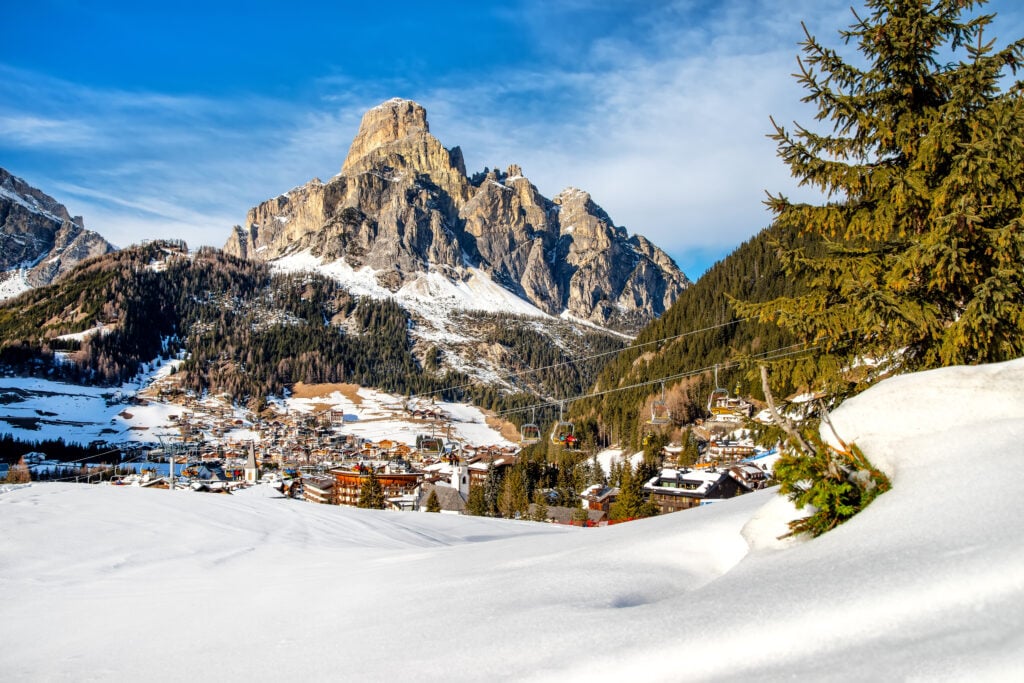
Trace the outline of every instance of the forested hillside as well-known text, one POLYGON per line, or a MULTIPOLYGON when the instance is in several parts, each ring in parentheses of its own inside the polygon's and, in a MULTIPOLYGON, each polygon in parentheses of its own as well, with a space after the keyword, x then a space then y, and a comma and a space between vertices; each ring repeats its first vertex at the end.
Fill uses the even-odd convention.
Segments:
POLYGON ((111 385, 126 381, 153 364, 184 357, 180 370, 186 390, 229 395, 235 403, 260 402, 294 383, 349 382, 401 394, 430 394, 448 399, 469 400, 493 409, 535 401, 533 394, 579 393, 592 384, 600 365, 580 367, 565 362, 570 358, 613 350, 622 345, 618 337, 598 332, 581 334, 562 330, 563 346, 536 331, 537 318, 467 312, 466 323, 484 337, 507 371, 494 383, 485 383, 440 363, 441 351, 436 347, 416 352, 410 335, 411 315, 394 301, 353 296, 334 280, 312 273, 273 274, 266 264, 239 259, 214 249, 203 249, 189 256, 183 245, 153 242, 89 261, 52 286, 32 290, 0 307, 0 363, 9 373, 42 375, 80 383, 111 385))
POLYGON ((771 228, 762 231, 714 266, 690 288, 683 292, 672 308, 642 331, 633 344, 611 360, 598 377, 593 393, 607 392, 598 398, 583 399, 572 404, 572 416, 596 420, 603 437, 635 445, 652 429, 647 423, 651 403, 661 396, 661 379, 665 378, 665 398, 672 413, 672 425, 680 425, 702 415, 710 392, 715 388, 714 365, 720 365, 718 385, 754 398, 762 398, 760 386, 738 364, 743 358, 789 352, 795 339, 777 326, 739 318, 729 300, 764 301, 799 292, 802 284, 786 277, 776 254, 779 239, 800 243, 811 252, 819 242, 801 238, 794 229, 771 228))

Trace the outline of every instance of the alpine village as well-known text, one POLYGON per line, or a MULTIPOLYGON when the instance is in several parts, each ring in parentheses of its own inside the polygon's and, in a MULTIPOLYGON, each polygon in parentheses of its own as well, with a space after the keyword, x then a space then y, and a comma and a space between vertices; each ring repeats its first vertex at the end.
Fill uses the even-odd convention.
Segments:
POLYGON ((597 527, 717 505, 771 486, 814 513, 794 523, 792 533, 820 534, 845 521, 891 485, 854 444, 838 448, 827 437, 830 410, 888 377, 941 367, 1001 362, 1024 356, 1024 112, 1015 75, 1024 57, 1024 41, 994 50, 979 39, 980 26, 957 18, 957 2, 871 2, 865 18, 851 30, 863 61, 850 67, 810 36, 805 43, 798 80, 829 131, 819 134, 773 121, 772 139, 792 175, 831 197, 815 205, 768 194, 772 223, 692 282, 659 246, 615 223, 586 190, 571 187, 545 198, 518 164, 467 172, 460 147, 447 147, 431 133, 425 108, 411 99, 390 99, 366 111, 336 176, 313 180, 252 207, 236 226, 224 226, 219 250, 167 237, 116 248, 53 197, 16 176, 17 168, 0 169, 0 478, 11 484, 60 482, 155 489, 151 495, 232 496, 249 487, 266 487, 284 505, 320 504, 597 527), (939 64, 932 54, 950 41, 971 47, 964 61, 939 64))

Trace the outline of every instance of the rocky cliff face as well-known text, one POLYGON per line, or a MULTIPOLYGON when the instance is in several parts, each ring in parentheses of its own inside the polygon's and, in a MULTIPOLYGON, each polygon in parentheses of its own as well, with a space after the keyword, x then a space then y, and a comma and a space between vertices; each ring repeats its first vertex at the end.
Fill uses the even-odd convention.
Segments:
POLYGON ((550 315, 564 314, 631 333, 665 311, 689 282, 668 256, 641 236, 629 236, 583 191, 569 188, 551 200, 544 198, 516 165, 469 180, 459 148, 447 149, 430 133, 424 108, 413 101, 394 99, 366 112, 340 173, 325 184, 318 179, 249 210, 244 226, 236 226, 225 246, 225 252, 268 261, 306 250, 327 263, 341 260, 353 269, 371 268, 380 284, 395 291, 428 272, 439 272, 455 281, 466 278, 469 268, 478 268, 507 289, 550 315))
POLYGON ((86 230, 82 217, 71 217, 63 205, 0 167, 0 280, 10 285, 18 279, 18 286, 3 287, 3 293, 12 294, 21 289, 48 284, 86 258, 111 252, 115 248, 97 233, 86 230))

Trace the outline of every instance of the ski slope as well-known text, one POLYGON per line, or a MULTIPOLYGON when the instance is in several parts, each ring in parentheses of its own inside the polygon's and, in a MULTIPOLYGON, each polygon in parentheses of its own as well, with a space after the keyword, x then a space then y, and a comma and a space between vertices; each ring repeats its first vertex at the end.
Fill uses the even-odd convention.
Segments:
POLYGON ((833 415, 836 430, 892 475, 894 487, 853 520, 816 540, 777 540, 795 511, 770 489, 698 509, 606 528, 580 529, 513 521, 329 507, 276 498, 270 488, 256 487, 232 496, 105 486, 36 484, 0 493, 0 643, 0 667, 6 680, 390 680, 445 681, 744 680, 1024 680, 1024 527, 1017 481, 1024 457, 1024 359, 1005 364, 941 370, 891 379, 841 406, 833 415))

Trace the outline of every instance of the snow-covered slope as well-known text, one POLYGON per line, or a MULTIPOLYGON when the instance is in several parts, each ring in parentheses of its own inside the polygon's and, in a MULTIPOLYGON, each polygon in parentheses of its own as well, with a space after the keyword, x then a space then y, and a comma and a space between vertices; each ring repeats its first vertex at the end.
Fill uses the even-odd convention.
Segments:
POLYGON ((393 298, 407 308, 427 319, 440 317, 447 319, 452 312, 459 310, 476 310, 497 313, 508 313, 550 318, 543 311, 524 299, 495 283, 487 272, 474 268, 467 268, 468 278, 458 281, 436 272, 416 273, 394 293, 379 284, 378 271, 368 266, 354 269, 342 259, 325 263, 306 250, 272 261, 273 268, 282 272, 316 271, 341 283, 353 294, 379 299, 393 298))
POLYGON ((712 506, 603 529, 571 529, 508 521, 324 507, 271 497, 265 487, 230 496, 93 486, 35 485, 0 494, 1 669, 6 680, 74 679, 149 680, 216 679, 458 680, 1021 680, 1024 673, 1024 531, 1016 476, 1024 464, 1024 359, 1000 365, 943 370, 886 381, 840 408, 832 417, 842 438, 856 442, 892 475, 895 487, 850 522, 813 542, 777 542, 791 509, 770 490, 712 506))
MULTIPOLYGON (((213 415, 221 415, 226 409, 238 423, 220 437, 207 429, 203 438, 210 443, 243 442, 260 438, 252 429, 253 416, 248 410, 236 406, 228 407, 220 398, 208 397, 187 407, 178 402, 159 399, 153 389, 143 392, 146 398, 139 403, 130 403, 129 398, 167 376, 177 363, 167 363, 134 383, 122 385, 119 389, 75 385, 38 378, 0 377, 0 432, 26 442, 62 439, 69 443, 89 444, 95 441, 114 444, 157 443, 159 436, 177 433, 178 416, 185 415, 195 422, 205 422, 209 428, 213 415)), ((339 391, 330 391, 311 399, 295 397, 271 402, 281 413, 312 414, 330 409, 343 411, 347 416, 343 432, 374 441, 388 439, 412 446, 425 428, 423 421, 410 418, 403 406, 404 398, 363 387, 353 388, 354 398, 339 391)), ((451 417, 451 436, 470 445, 509 445, 508 441, 495 429, 489 426, 482 411, 468 404, 435 401, 431 406, 451 417)))

